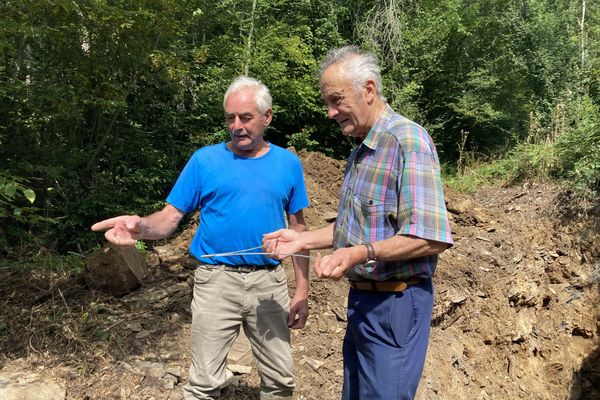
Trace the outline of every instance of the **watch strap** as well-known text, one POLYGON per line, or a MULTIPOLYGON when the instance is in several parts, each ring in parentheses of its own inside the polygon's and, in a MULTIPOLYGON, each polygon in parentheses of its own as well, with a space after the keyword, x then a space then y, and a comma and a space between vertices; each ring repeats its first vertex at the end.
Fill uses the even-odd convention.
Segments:
POLYGON ((376 261, 376 258, 374 248, 372 244, 373 243, 365 243, 365 246, 367 250, 367 261, 376 261))

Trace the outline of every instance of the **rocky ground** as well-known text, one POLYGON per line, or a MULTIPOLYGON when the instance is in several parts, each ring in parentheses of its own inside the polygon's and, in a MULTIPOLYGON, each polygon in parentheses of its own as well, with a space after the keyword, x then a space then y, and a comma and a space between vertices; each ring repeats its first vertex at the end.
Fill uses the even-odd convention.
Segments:
MULTIPOLYGON (((600 218, 598 209, 579 214, 570 212, 569 196, 548 184, 528 183, 510 187, 492 186, 469 195, 446 190, 448 208, 451 213, 455 246, 442 255, 436 278, 436 301, 428 360, 417 398, 422 399, 600 399, 600 357, 598 300, 600 296, 600 218)), ((148 252, 149 274, 141 288, 121 298, 88 288, 81 274, 59 270, 18 270, 0 267, 0 398, 7 387, 34 388, 28 399, 180 399, 188 368, 192 261, 185 254, 194 226, 192 222, 170 241, 158 244, 148 252)), ((341 344, 345 329, 346 282, 320 281, 313 276, 310 298, 310 316, 306 328, 292 333, 297 381, 296 399, 330 400, 339 398, 342 376, 341 344)), ((306 214, 310 227, 322 226, 334 215, 344 164, 317 153, 301 153, 311 204, 306 214)), ((258 377, 243 336, 236 344, 228 360, 237 377, 224 399, 258 399, 258 377)), ((288 267, 291 291, 295 282, 288 267)))

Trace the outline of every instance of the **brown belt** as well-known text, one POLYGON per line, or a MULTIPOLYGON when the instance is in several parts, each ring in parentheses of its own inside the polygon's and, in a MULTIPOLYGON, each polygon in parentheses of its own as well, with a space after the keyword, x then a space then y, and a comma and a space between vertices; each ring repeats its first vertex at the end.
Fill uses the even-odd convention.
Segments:
POLYGON ((269 270, 267 271, 275 270, 279 265, 231 265, 218 264, 214 265, 208 264, 200 264, 199 267, 206 269, 213 269, 231 272, 248 273, 257 271, 262 270, 269 270))
POLYGON ((378 292, 402 292, 407 289, 408 286, 412 284, 417 284, 422 282, 422 279, 418 278, 412 278, 405 281, 377 281, 373 280, 357 281, 349 281, 350 285, 353 289, 361 291, 378 292))

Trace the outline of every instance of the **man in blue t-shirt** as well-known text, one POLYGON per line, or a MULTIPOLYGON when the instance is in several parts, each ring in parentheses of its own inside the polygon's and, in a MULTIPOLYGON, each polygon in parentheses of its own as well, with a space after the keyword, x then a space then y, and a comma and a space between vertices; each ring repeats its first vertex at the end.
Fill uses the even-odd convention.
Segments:
POLYGON ((264 140, 264 132, 272 119, 271 97, 266 86, 253 78, 239 77, 231 84, 224 97, 225 117, 231 139, 227 142, 201 148, 192 155, 167 198, 167 205, 161 210, 148 216, 123 215, 99 222, 92 226, 93 231, 104 231, 108 241, 117 245, 134 245, 137 240, 155 240, 165 238, 175 230, 185 213, 200 209, 199 226, 191 244, 190 253, 200 261, 194 276, 191 340, 192 363, 184 393, 185 399, 211 399, 219 397, 222 389, 229 384, 233 374, 226 368, 226 357, 242 326, 251 344, 261 379, 261 399, 291 399, 294 387, 289 329, 302 329, 308 316, 308 298, 309 281, 307 251, 292 257, 295 271, 296 291, 290 303, 286 275, 280 262, 261 253, 262 234, 286 227, 286 214, 288 227, 299 232, 307 230, 302 211, 308 204, 301 163, 297 156, 264 140))

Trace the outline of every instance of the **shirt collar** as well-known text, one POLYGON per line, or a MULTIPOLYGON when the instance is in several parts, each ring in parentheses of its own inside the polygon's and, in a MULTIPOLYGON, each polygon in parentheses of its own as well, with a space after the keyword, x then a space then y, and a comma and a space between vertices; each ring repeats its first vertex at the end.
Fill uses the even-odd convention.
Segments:
POLYGON ((374 123, 369 132, 365 138, 361 144, 373 150, 375 150, 379 141, 379 138, 384 131, 386 127, 394 112, 390 106, 386 104, 374 123))

